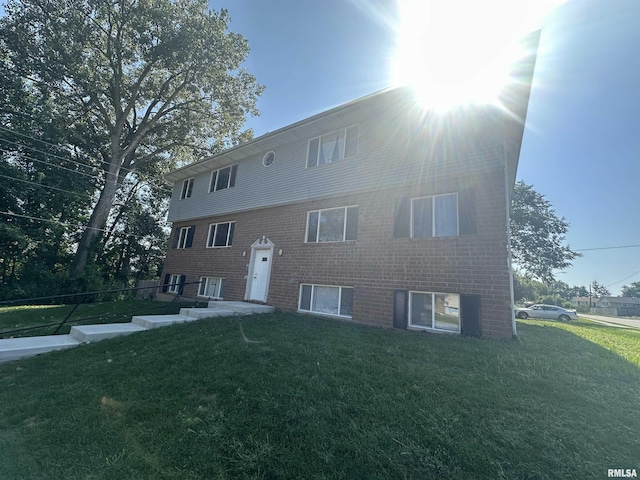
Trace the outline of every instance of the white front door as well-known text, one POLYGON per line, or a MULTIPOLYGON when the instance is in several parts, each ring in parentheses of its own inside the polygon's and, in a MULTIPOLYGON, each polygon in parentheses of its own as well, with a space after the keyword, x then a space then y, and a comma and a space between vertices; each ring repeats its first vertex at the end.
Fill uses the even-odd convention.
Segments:
POLYGON ((271 267, 272 251, 271 249, 256 249, 254 253, 254 257, 251 280, 250 296, 249 299, 255 301, 266 302, 267 298, 269 279, 271 267))

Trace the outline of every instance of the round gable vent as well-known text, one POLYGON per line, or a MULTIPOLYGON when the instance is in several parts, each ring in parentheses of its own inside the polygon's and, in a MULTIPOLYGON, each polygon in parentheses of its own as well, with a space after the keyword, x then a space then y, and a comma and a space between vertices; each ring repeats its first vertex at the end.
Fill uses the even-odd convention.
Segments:
POLYGON ((266 153, 263 158, 263 165, 266 167, 270 166, 273 162, 275 159, 275 154, 273 151, 269 151, 271 152, 266 153))

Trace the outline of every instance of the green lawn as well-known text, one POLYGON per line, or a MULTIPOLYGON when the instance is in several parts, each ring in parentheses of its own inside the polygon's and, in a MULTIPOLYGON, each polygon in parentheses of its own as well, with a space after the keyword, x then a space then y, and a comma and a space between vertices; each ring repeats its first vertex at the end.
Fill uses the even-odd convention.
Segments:
POLYGON ((607 478, 608 468, 639 468, 640 396, 640 332, 583 322, 519 321, 520 341, 502 341, 385 330, 293 314, 272 315, 207 320, 150 331, 15 362, 0 364, 0 479, 396 479, 567 479, 607 478))
MULTIPOLYGON (((132 315, 157 314, 170 313, 177 313, 180 307, 195 305, 193 302, 172 304, 153 301, 123 300, 119 301, 102 302, 82 304, 74 311, 67 324, 62 327, 59 333, 64 334, 69 332, 71 324, 83 323, 90 324, 130 322, 132 315)), ((42 325, 42 328, 20 332, 12 333, 9 336, 33 336, 53 334, 59 324, 73 309, 75 305, 65 305, 0 307, 0 333, 42 325)))

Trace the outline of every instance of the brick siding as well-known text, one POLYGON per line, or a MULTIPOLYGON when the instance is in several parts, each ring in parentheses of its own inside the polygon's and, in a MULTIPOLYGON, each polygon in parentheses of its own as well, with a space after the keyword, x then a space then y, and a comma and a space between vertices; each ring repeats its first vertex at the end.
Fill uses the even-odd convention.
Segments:
MULTIPOLYGON (((443 293, 480 295, 481 307, 480 315, 482 335, 510 337, 512 321, 507 255, 504 178, 502 169, 466 177, 458 177, 399 188, 370 191, 177 223, 173 228, 196 225, 192 248, 169 249, 164 267, 164 274, 185 274, 187 282, 196 281, 202 276, 222 277, 226 279, 224 296, 226 300, 244 300, 252 244, 264 235, 275 244, 267 303, 285 311, 297 311, 300 283, 348 286, 355 287, 352 321, 386 327, 392 327, 394 289, 399 289, 443 293), (394 218, 396 202, 403 197, 417 197, 455 192, 465 188, 474 188, 477 231, 473 234, 435 238, 394 238, 394 218), (330 243, 305 243, 307 211, 349 205, 359 205, 357 241, 330 243), (223 248, 205 248, 209 224, 236 221, 232 247, 223 248)), ((187 285, 184 294, 195 298, 198 285, 187 285)))

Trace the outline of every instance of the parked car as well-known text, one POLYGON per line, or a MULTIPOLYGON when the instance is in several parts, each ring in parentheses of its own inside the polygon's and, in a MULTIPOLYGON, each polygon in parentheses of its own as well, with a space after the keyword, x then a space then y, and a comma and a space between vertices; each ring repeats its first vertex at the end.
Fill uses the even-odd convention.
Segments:
POLYGON ((563 321, 575 320, 579 319, 575 310, 569 310, 558 306, 537 304, 527 308, 516 308, 516 317, 522 319, 532 318, 545 319, 551 319, 563 321))

